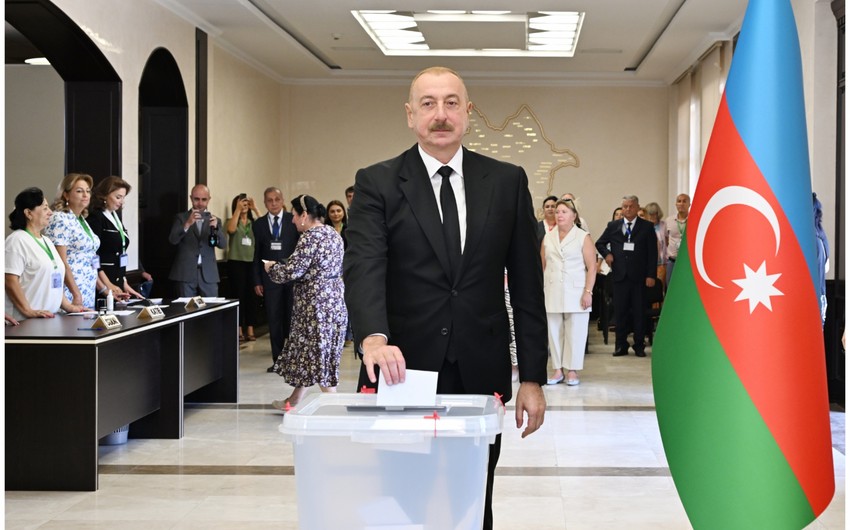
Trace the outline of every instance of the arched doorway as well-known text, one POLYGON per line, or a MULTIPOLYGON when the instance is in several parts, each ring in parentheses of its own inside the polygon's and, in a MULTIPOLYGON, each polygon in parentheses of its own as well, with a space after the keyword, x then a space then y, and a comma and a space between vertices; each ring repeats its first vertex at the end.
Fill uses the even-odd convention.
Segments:
POLYGON ((175 214, 185 209, 188 193, 188 104, 182 77, 176 62, 170 52, 163 48, 158 48, 150 56, 144 68, 139 87, 139 206, 140 234, 139 249, 142 265, 155 279, 153 296, 166 297, 170 295, 168 276, 174 249, 167 242, 171 224, 175 214))
POLYGON ((65 172, 82 172, 91 174, 96 181, 110 175, 121 175, 121 80, 101 51, 75 22, 49 0, 5 0, 5 20, 27 38, 50 62, 65 84, 65 172))

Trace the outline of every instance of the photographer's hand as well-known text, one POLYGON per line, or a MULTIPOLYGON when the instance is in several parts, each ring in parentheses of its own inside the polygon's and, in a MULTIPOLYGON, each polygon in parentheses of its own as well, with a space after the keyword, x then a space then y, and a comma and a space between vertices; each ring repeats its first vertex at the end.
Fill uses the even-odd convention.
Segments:
POLYGON ((195 222, 202 219, 202 215, 201 215, 200 211, 193 209, 184 224, 184 231, 189 229, 195 222))

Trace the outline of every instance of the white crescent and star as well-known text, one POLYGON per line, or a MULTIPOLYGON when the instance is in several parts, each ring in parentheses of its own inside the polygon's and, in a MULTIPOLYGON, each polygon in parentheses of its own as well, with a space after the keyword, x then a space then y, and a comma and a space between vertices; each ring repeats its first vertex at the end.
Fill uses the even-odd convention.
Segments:
MULTIPOLYGON (((695 247, 695 260, 698 272, 703 281, 716 288, 722 288, 711 279, 705 269, 704 256, 704 243, 712 221, 726 207, 736 205, 750 207, 766 218, 773 230, 775 241, 775 257, 780 249, 781 237, 778 218, 774 210, 766 199, 751 189, 739 186, 729 186, 719 190, 709 199, 703 212, 697 228, 695 247)), ((770 297, 784 295, 772 285, 782 274, 767 275, 766 270, 766 262, 762 262, 761 266, 755 271, 743 263, 745 278, 731 281, 743 289, 735 301, 748 300, 751 314, 760 303, 772 311, 772 307, 770 297)))

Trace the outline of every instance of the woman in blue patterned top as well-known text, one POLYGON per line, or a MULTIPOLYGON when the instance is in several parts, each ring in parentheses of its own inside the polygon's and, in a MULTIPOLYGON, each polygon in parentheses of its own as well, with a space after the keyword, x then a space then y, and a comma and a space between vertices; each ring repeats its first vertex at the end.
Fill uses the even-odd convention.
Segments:
POLYGON ((75 305, 82 305, 88 308, 95 308, 95 295, 99 282, 98 277, 99 259, 97 253, 101 241, 91 229, 86 220, 93 182, 92 178, 89 174, 70 173, 62 181, 52 208, 54 212, 45 233, 53 242, 65 266, 65 296, 75 305))

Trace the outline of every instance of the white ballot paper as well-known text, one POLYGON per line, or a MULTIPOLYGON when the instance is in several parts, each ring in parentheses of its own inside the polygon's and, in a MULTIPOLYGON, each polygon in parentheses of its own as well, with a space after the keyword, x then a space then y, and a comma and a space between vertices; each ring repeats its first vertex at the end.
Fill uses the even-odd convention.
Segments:
POLYGON ((392 385, 387 385, 382 372, 379 378, 376 405, 385 407, 432 406, 436 405, 436 393, 438 372, 406 369, 405 374, 405 382, 392 385))

